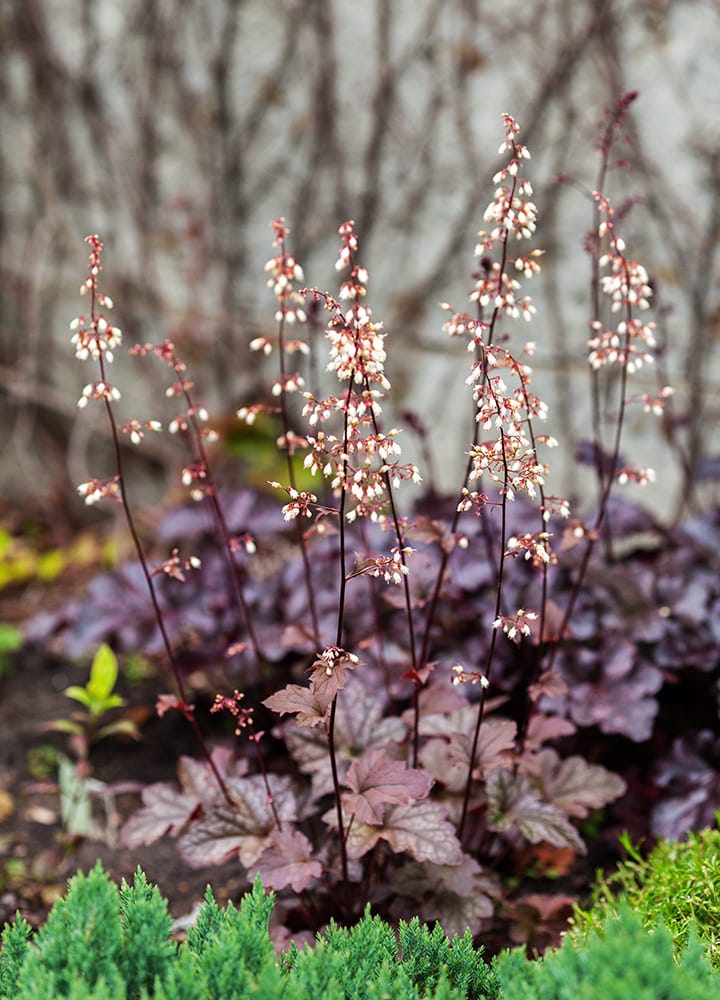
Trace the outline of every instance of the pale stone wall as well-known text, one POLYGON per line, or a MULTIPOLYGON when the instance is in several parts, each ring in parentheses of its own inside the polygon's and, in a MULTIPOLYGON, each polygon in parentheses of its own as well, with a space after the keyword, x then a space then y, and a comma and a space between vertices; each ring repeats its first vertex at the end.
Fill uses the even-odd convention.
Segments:
MULTIPOLYGON (((228 414, 260 389, 260 371, 245 350, 248 340, 270 324, 273 309, 261 272, 270 250, 269 220, 283 214, 293 231, 293 247, 310 283, 334 287, 337 224, 356 218, 374 311, 390 331, 388 370, 403 404, 418 408, 434 432, 440 479, 448 486, 463 458, 469 409, 463 351, 442 335, 441 299, 464 309, 476 233, 491 193, 503 110, 516 116, 534 156, 529 166, 539 212, 538 245, 546 248, 543 275, 531 290, 539 310, 535 322, 514 335, 536 340, 538 385, 551 407, 549 427, 572 454, 571 440, 587 435, 587 336, 589 263, 581 247, 592 213, 580 186, 592 188, 598 167, 593 145, 603 110, 623 91, 640 90, 629 119, 628 170, 611 172, 608 194, 641 199, 624 224, 629 251, 646 265, 661 294, 666 375, 678 388, 675 405, 682 445, 693 464, 717 451, 718 230, 720 226, 718 7, 712 0, 506 0, 366 0, 6 0, 0 11, 0 135, 0 262, 3 284, 0 318, 0 381, 4 428, 3 488, 50 490, 50 481, 86 479, 87 413, 79 426, 73 402, 84 380, 67 345, 67 322, 80 308, 75 293, 85 266, 84 234, 98 231, 106 242, 106 286, 118 304, 118 320, 131 341, 173 337, 200 367, 196 374, 212 403, 228 414), (554 183, 558 173, 573 175, 578 185, 554 183)), ((663 484, 646 495, 657 508, 671 509, 679 481, 676 462, 651 419, 629 419, 627 456, 656 466, 663 484)), ((556 472, 556 491, 582 491, 583 480, 568 461, 556 472)), ((638 386, 653 388, 656 376, 648 371, 638 386)), ((132 403, 148 386, 126 392, 132 403)))

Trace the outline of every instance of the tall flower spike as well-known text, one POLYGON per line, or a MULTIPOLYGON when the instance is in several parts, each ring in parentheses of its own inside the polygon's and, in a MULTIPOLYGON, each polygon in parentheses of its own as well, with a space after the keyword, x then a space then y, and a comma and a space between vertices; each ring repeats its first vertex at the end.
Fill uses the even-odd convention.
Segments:
POLYGON ((110 297, 99 291, 98 286, 99 275, 102 269, 101 258, 103 245, 97 234, 86 237, 85 241, 90 247, 88 274, 80 289, 82 295, 93 294, 93 308, 90 316, 80 315, 71 322, 70 327, 73 334, 71 341, 75 348, 76 357, 83 362, 89 359, 96 361, 101 357, 110 364, 113 360, 113 351, 121 342, 122 334, 119 328, 111 325, 104 312, 112 310, 113 302, 110 297))
POLYGON ((340 382, 348 384, 342 395, 319 400, 309 393, 305 393, 306 404, 302 413, 313 427, 337 417, 342 421, 343 436, 327 433, 323 430, 307 438, 308 451, 304 465, 313 474, 321 473, 329 480, 333 490, 342 490, 352 505, 345 515, 350 522, 361 516, 379 520, 386 505, 388 484, 396 489, 403 480, 421 481, 415 465, 398 463, 400 448, 395 438, 399 432, 396 427, 382 434, 377 425, 383 394, 391 386, 384 369, 386 357, 382 324, 373 322, 370 308, 360 301, 366 296, 368 270, 356 262, 358 240, 351 220, 340 227, 341 245, 336 270, 349 272, 341 284, 340 299, 351 304, 347 308, 331 296, 316 289, 310 290, 317 301, 321 300, 332 315, 327 327, 326 336, 330 345, 330 359, 326 370, 334 372, 340 382))
POLYGON ((625 243, 616 233, 614 222, 614 209, 607 198, 596 193, 595 198, 602 219, 598 228, 598 238, 607 242, 606 252, 599 258, 599 265, 608 271, 601 279, 601 289, 610 300, 612 313, 623 311, 624 317, 614 328, 605 328, 598 320, 593 323, 593 335, 588 342, 589 350, 588 360, 593 369, 615 365, 626 368, 631 375, 644 364, 653 364, 652 350, 656 345, 653 322, 644 323, 632 317, 632 310, 648 310, 652 293, 646 269, 641 265, 625 256, 625 243))
MULTIPOLYGON (((88 276, 81 287, 81 294, 90 294, 90 314, 77 317, 71 325, 76 355, 82 362, 92 358, 96 363, 100 378, 85 387, 79 404, 82 408, 92 399, 102 399, 107 416, 115 458, 116 474, 107 480, 93 479, 79 486, 78 491, 88 505, 106 498, 117 499, 123 506, 127 524, 147 587, 164 649, 178 688, 179 698, 175 699, 175 706, 181 709, 191 727, 228 806, 234 805, 224 780, 219 771, 196 721, 186 693, 185 684, 172 648, 155 587, 154 575, 148 564, 127 496, 120 439, 120 433, 125 431, 136 444, 141 439, 143 426, 153 430, 158 429, 156 421, 149 421, 143 425, 134 420, 124 425, 117 425, 112 406, 121 394, 107 382, 106 366, 112 359, 112 349, 120 340, 120 330, 109 325, 102 310, 112 309, 112 300, 98 289, 103 244, 96 234, 85 238, 90 247, 88 276)), ((165 572, 177 576, 182 573, 182 563, 174 552, 165 572)), ((194 561, 189 559, 186 568, 194 568, 194 561)))

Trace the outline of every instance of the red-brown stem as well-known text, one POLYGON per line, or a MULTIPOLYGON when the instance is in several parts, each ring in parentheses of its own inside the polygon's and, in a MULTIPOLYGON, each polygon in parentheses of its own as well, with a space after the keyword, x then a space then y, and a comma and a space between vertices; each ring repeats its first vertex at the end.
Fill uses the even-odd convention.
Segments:
MULTIPOLYGON (((606 476, 613 478, 618 454, 616 450, 610 471, 605 469, 606 458, 602 428, 602 406, 600 398, 600 383, 598 370, 591 369, 590 379, 591 384, 592 420, 599 509, 607 507, 606 484, 606 476)), ((617 99, 598 146, 601 156, 594 191, 604 192, 610 163, 610 156, 614 140, 618 129, 624 120, 627 109, 637 95, 634 91, 617 99)), ((601 309, 600 301, 600 256, 598 248, 598 223, 600 212, 597 202, 593 199, 592 227, 589 236, 593 242, 589 248, 591 256, 591 283, 592 323, 599 321, 601 309)), ((605 536, 606 556, 609 563, 612 557, 611 536, 609 530, 605 536)), ((605 526, 606 510, 604 510, 597 530, 605 526)), ((622 404, 624 408, 625 393, 623 389, 622 404)))
MULTIPOLYGON (((292 490, 296 490, 296 478, 293 460, 293 447, 291 443, 291 430, 287 408, 285 384, 286 373, 284 349, 285 305, 281 302, 281 317, 278 324, 278 342, 279 364, 281 380, 280 408, 285 447, 289 484, 292 490)), ((319 648, 321 644, 321 639, 308 550, 305 533, 301 524, 301 518, 296 518, 296 525, 297 534, 303 565, 304 575, 315 645, 319 648)))
POLYGON ((222 540, 230 572, 230 576, 236 600, 241 610, 247 632, 255 655, 258 660, 265 660, 264 655, 260 647, 244 592, 244 581, 241 569, 233 552, 232 537, 223 508, 219 500, 217 488, 212 472, 203 440, 202 430, 196 415, 196 410, 189 392, 180 373, 180 382, 187 407, 198 457, 202 467, 206 484, 205 495, 209 500, 222 540))
MULTIPOLYGON (((415 718, 419 718, 419 688, 418 667, 409 581, 407 571, 403 576, 403 582, 406 618, 408 626, 411 666, 413 678, 413 703, 415 718)), ((394 500, 392 484, 390 478, 389 472, 387 469, 382 473, 389 504, 402 565, 407 570, 407 562, 404 550, 405 544, 403 535, 394 500)), ((418 752, 418 728, 416 725, 414 732, 412 760, 412 766, 417 768, 418 752)), ((374 433, 379 437, 380 431, 375 414, 371 409, 371 415, 374 433)), ((369 379, 365 376, 365 389, 370 393, 369 379)))
POLYGON ((609 500, 617 470, 626 406, 627 370, 632 314, 629 302, 626 306, 626 321, 627 327, 624 342, 619 395, 619 407, 611 460, 598 505, 598 510, 593 528, 586 538, 585 548, 578 572, 558 633, 558 637, 551 650, 547 668, 551 669, 554 664, 561 640, 570 621, 582 586, 593 551, 603 525, 609 500))
MULTIPOLYGON (((126 520, 150 595, 157 624, 161 635, 167 658, 171 668, 180 697, 184 705, 184 715, 189 723, 227 803, 234 808, 234 803, 230 795, 226 784, 215 763, 188 702, 185 686, 176 660, 173 653, 158 600, 154 583, 134 521, 126 490, 122 455, 117 428, 110 400, 106 396, 104 400, 112 437, 119 487, 126 520)), ((98 360, 101 379, 107 386, 104 359, 101 351, 98 360)), ((91 306, 93 324, 96 320, 95 311, 95 291, 93 287, 91 306)))
MULTIPOLYGON (((543 657, 545 636, 545 627, 548 593, 548 563, 543 561, 542 570, 541 597, 539 616, 539 626, 535 660, 528 678, 525 695, 526 699, 524 714, 518 725, 516 740, 516 753, 518 758, 523 754, 529 725, 532 718, 534 702, 530 693, 530 686, 537 681, 541 673, 543 657)), ((537 461, 537 448, 533 424, 530 414, 529 400, 524 376, 519 374, 528 417, 527 424, 532 449, 537 461)), ((545 519, 545 495, 543 486, 539 484, 538 489, 540 501, 541 517, 541 531, 545 531, 547 527, 545 519)))
MULTIPOLYGON (((501 506, 500 548, 499 553, 494 621, 500 617, 505 557, 507 517, 507 504, 508 472, 504 433, 501 428, 500 433, 501 437, 504 472, 504 489, 501 506)), ((462 841, 468 811, 474 766, 480 732, 484 716, 487 686, 483 684, 471 749, 467 778, 464 792, 462 812, 458 830, 458 839, 462 841)), ((490 679, 499 629, 493 626, 484 675, 487 683, 490 679)))
MULTIPOLYGON (((336 636, 336 646, 343 649, 344 620, 346 589, 347 583, 346 568, 345 510, 347 493, 345 485, 348 465, 347 453, 348 437, 348 416, 350 401, 353 391, 354 373, 350 379, 345 402, 344 413, 343 446, 343 467, 339 514, 339 543, 340 547, 339 558, 340 569, 339 578, 338 613, 336 636)), ((349 882, 346 844, 335 740, 335 732, 337 701, 337 692, 332 701, 327 730, 328 748, 330 759, 337 817, 343 882, 347 888, 349 882)))
POLYGON ((263 756, 259 746, 259 739, 256 733, 251 733, 249 737, 255 748, 255 752, 259 767, 264 783, 273 817, 276 827, 279 832, 283 831, 282 823, 276 807, 275 801, 270 787, 269 780, 263 756))
MULTIPOLYGON (((432 628, 439 598, 450 557, 450 552, 443 552, 434 589, 426 619, 419 663, 420 669, 426 665, 429 655, 432 628)), ((483 714, 484 702, 484 688, 471 758, 461 825, 464 825, 475 753, 483 714)), ((507 263, 508 230, 505 228, 502 240, 501 258, 498 276, 498 291, 501 287, 507 263)), ((499 307, 496 303, 487 330, 487 343, 491 344, 500 311, 499 307)), ((417 696, 415 701, 414 738, 414 747, 417 748, 419 737, 419 702, 417 696)), ((470 457, 466 466, 465 474, 459 494, 462 498, 463 491, 467 486, 472 468, 472 458, 470 457)), ((503 527, 503 538, 499 573, 500 579, 497 601, 499 607, 505 544, 503 527)), ((457 504, 451 524, 451 535, 456 530, 460 514, 457 504)), ((478 423, 475 419, 473 433, 473 447, 477 444, 479 435, 478 423)), ((511 188, 510 204, 514 196, 517 184, 517 175, 514 175, 511 188)), ((490 649, 494 652, 496 635, 494 629, 490 649)), ((503 495, 503 525, 505 522, 505 505, 508 499, 503 495)), ((507 481, 507 468, 503 446, 503 460, 505 467, 507 481)), ((484 350, 483 341, 478 341, 478 346, 484 350)), ((487 373, 483 372, 483 379, 487 378, 487 373)), ((512 152, 516 152, 514 142, 512 152)), ((500 613, 498 609, 494 618, 500 613)))

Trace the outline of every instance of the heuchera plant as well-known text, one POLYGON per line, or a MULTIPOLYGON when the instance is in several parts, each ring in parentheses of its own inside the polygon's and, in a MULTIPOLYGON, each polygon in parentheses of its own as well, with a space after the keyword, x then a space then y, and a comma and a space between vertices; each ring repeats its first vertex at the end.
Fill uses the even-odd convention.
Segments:
MULTIPOLYGON (((512 350, 506 322, 531 319, 535 308, 520 283, 539 273, 541 250, 524 248, 535 237, 536 215, 518 124, 505 114, 500 168, 479 241, 469 312, 444 304, 446 334, 465 343, 471 364, 466 381, 473 408, 465 474, 454 498, 427 493, 402 512, 395 497, 403 483, 422 481, 417 466, 401 460, 398 428, 384 426, 382 406, 389 389, 385 332, 367 304, 368 278, 353 221, 340 226, 338 295, 303 286, 303 272, 288 250, 289 230, 281 218, 273 223, 275 254, 265 267, 276 304, 276 335, 254 339, 251 349, 280 359, 269 400, 241 408, 242 420, 276 420, 288 477, 270 485, 285 495, 281 522, 268 496, 222 493, 211 466, 212 433, 174 344, 137 346, 132 355, 155 355, 173 371, 167 394, 184 404, 168 425, 190 448, 181 479, 213 519, 186 508, 169 513, 157 536, 172 546, 170 559, 152 569, 135 527, 123 469, 121 433, 137 444, 159 421, 115 423, 119 392, 107 379, 107 367, 122 336, 106 317, 113 303, 99 289, 102 243, 92 235, 89 275, 81 289, 91 297, 90 312, 73 323, 76 354, 98 367, 79 402, 102 401, 112 429, 116 469, 111 479, 93 479, 79 487, 88 504, 107 498, 122 501, 139 561, 93 583, 88 600, 64 613, 76 645, 112 637, 116 646, 164 654, 175 678, 176 693, 159 696, 158 711, 179 710, 190 723, 205 759, 179 761, 179 784, 150 784, 122 836, 131 848, 172 834, 186 863, 198 867, 237 857, 251 879, 258 871, 266 887, 301 894, 294 904, 319 924, 332 912, 351 918, 370 900, 391 915, 439 919, 448 931, 478 930, 500 896, 496 860, 528 843, 585 851, 577 822, 624 794, 624 779, 572 749, 583 726, 644 741, 652 730, 662 676, 652 657, 678 625, 673 613, 659 615, 647 575, 634 581, 644 600, 643 653, 628 635, 594 549, 601 539, 607 556, 629 510, 611 497, 616 482, 651 482, 651 470, 633 470, 619 456, 625 409, 634 400, 659 413, 669 392, 631 397, 627 380, 641 362, 651 360, 653 326, 636 318, 652 295, 644 268, 627 257, 612 206, 600 190, 594 195, 594 235, 589 242, 597 286, 589 347, 595 399, 593 458, 598 480, 598 507, 588 523, 571 517, 568 500, 547 493, 544 450, 557 442, 539 428, 548 412, 531 385, 532 342, 512 350), (211 711, 230 713, 236 734, 248 740, 238 751, 207 745, 184 679, 187 665, 222 663, 237 676, 237 690, 218 693, 211 711), (301 335, 309 307, 326 311, 330 382, 309 386, 294 364, 319 348, 301 335), (601 378, 617 388, 609 426, 601 378), (187 628, 193 629, 195 653, 182 649, 187 628)), ((619 104, 601 146, 603 176, 627 99, 619 104)))

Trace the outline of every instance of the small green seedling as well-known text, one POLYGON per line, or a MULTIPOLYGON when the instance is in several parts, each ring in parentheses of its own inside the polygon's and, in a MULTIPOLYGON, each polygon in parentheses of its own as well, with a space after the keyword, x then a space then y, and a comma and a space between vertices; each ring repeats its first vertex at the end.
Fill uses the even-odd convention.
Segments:
POLYGON ((73 748, 80 759, 87 760, 92 745, 109 736, 124 735, 135 739, 139 738, 139 732, 134 722, 126 718, 116 719, 101 725, 104 716, 109 711, 124 705, 124 699, 114 691, 118 675, 117 657, 109 646, 103 643, 98 649, 92 662, 89 680, 84 687, 73 685, 65 689, 66 696, 83 706, 85 712, 73 712, 70 717, 56 720, 52 725, 52 729, 73 736, 73 748))
POLYGON ((128 718, 117 718, 105 721, 107 712, 125 705, 125 700, 114 691, 118 676, 117 657, 108 645, 104 644, 98 648, 91 666, 89 679, 83 688, 74 684, 65 689, 65 695, 82 706, 83 711, 72 712, 70 717, 55 720, 50 726, 52 730, 68 734, 75 762, 61 753, 57 760, 58 780, 62 821, 66 834, 113 842, 117 820, 112 788, 92 777, 89 757, 92 746, 109 736, 124 735, 138 740, 139 732, 135 723, 128 718), (104 824, 99 823, 93 811, 93 798, 100 798, 107 818, 104 824))

